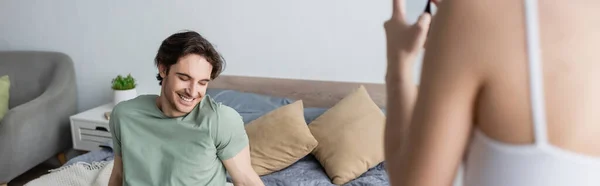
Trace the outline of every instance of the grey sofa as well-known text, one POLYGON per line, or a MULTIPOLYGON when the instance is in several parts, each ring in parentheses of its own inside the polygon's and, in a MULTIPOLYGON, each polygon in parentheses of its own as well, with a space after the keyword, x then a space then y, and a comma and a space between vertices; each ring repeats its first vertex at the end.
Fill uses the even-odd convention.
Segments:
POLYGON ((70 57, 64 54, 55 52, 23 51, 0 51, 0 76, 9 75, 10 82, 9 101, 9 110, 0 123, 0 184, 6 183, 39 164, 66 150, 72 146, 70 134, 69 116, 75 114, 77 107, 76 82, 73 62, 70 57))

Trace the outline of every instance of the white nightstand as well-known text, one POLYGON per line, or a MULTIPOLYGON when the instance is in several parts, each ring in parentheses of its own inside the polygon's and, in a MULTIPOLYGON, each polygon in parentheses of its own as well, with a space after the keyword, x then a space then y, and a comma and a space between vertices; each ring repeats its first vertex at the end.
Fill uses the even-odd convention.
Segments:
POLYGON ((93 150, 100 149, 99 145, 103 145, 111 139, 111 135, 109 125, 109 120, 103 115, 107 112, 111 112, 114 105, 113 103, 109 103, 77 114, 70 117, 71 129, 73 145, 73 148, 77 150, 91 151, 93 150))

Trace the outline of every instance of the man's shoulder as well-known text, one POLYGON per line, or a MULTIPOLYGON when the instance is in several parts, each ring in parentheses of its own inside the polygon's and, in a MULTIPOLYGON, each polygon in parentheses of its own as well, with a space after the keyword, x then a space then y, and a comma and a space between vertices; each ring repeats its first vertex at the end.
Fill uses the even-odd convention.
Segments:
POLYGON ((234 120, 241 119, 241 115, 234 109, 232 107, 228 106, 216 101, 209 96, 207 94, 207 97, 202 101, 206 101, 205 102, 200 108, 200 113, 202 113, 202 115, 210 117, 212 119, 223 121, 224 120, 234 120))
POLYGON ((135 112, 136 110, 152 108, 148 106, 150 106, 155 105, 155 101, 156 95, 140 95, 132 99, 120 102, 114 106, 112 110, 112 114, 119 115, 135 112))

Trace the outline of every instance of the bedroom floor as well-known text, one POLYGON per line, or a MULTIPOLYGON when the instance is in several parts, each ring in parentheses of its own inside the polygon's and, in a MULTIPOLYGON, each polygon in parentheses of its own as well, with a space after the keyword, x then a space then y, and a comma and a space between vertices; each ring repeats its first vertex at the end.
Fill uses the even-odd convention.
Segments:
POLYGON ((43 163, 31 169, 18 177, 14 179, 10 182, 9 181, 8 186, 22 186, 29 182, 30 181, 35 179, 45 174, 51 169, 58 168, 54 165, 52 165, 47 163, 43 163))
MULTIPOLYGON (((59 168, 61 165, 57 158, 53 157, 41 163, 35 167, 22 174, 16 178, 9 182, 7 186, 22 186, 29 182, 30 181, 40 177, 41 176, 48 173, 48 170, 59 168)), ((72 149, 70 149, 65 152, 67 161, 77 156, 85 153, 85 151, 79 151, 72 149)))

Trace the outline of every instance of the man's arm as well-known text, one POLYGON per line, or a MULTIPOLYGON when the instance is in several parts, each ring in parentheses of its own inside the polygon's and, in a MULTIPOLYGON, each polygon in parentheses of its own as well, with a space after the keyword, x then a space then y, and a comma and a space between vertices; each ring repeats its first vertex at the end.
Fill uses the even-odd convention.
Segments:
POLYGON ((109 126, 111 134, 113 146, 114 159, 113 164, 113 169, 109 181, 108 186, 121 186, 123 181, 123 167, 121 149, 121 140, 119 122, 119 117, 118 113, 120 112, 118 106, 115 106, 111 112, 109 122, 109 126))
POLYGON ((217 153, 219 158, 232 178, 234 185, 251 186, 263 186, 262 181, 252 167, 251 160, 248 137, 245 130, 244 123, 240 114, 232 108, 227 106, 220 105, 217 126, 212 128, 215 130, 217 153))
POLYGON ((122 161, 120 156, 119 155, 115 155, 114 157, 114 161, 113 170, 112 170, 108 185, 109 186, 122 186, 122 182, 123 178, 122 173, 122 161))
POLYGON ((260 178, 254 170, 251 165, 251 161, 250 157, 249 146, 246 146, 243 150, 233 157, 223 161, 225 167, 231 176, 235 186, 264 186, 264 184, 260 178))

